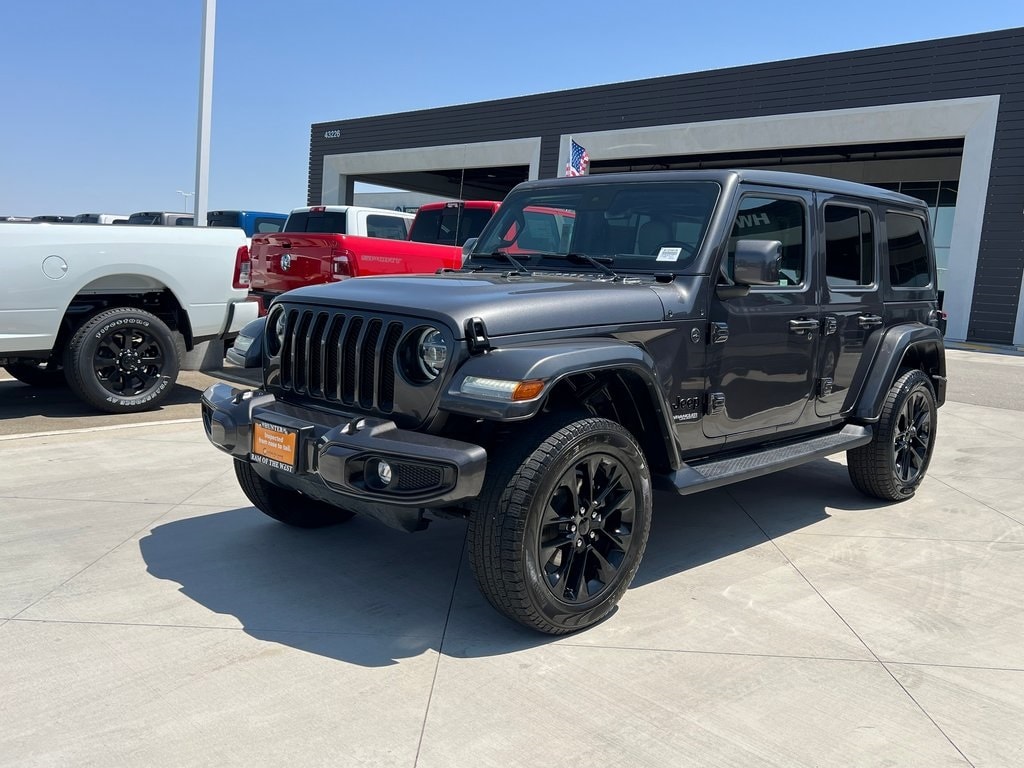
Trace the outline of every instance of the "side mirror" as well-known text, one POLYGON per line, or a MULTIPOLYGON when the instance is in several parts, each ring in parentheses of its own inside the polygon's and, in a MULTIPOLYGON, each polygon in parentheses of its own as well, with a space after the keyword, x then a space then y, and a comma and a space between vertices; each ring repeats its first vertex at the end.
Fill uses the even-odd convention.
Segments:
POLYGON ((736 284, 748 286, 761 285, 778 285, 779 281, 782 246, 781 242, 777 240, 766 241, 762 240, 739 240, 736 244, 733 268, 733 279, 736 284))
POLYGON ((469 255, 478 241, 478 238, 474 237, 466 240, 462 247, 462 263, 464 264, 469 255))

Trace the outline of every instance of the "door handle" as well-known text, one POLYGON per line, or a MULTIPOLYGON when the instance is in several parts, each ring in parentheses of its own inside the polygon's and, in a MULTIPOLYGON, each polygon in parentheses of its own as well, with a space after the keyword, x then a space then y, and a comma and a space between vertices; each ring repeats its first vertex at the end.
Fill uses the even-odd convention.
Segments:
POLYGON ((862 329, 869 329, 879 327, 883 324, 883 319, 881 316, 868 314, 858 316, 858 326, 862 329))
POLYGON ((797 319, 789 321, 789 327, 791 332, 801 334, 812 332, 819 328, 819 321, 815 319, 797 319))

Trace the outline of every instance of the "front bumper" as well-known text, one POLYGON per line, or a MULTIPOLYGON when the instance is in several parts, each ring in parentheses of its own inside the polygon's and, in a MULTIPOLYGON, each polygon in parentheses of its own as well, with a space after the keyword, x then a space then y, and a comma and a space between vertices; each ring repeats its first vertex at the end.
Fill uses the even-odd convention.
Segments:
POLYGON ((454 506, 480 494, 487 461, 486 451, 477 445, 398 428, 393 421, 349 414, 323 412, 287 404, 260 390, 247 391, 219 383, 207 388, 202 397, 202 419, 207 436, 216 447, 239 459, 253 464, 257 472, 270 482, 354 512, 375 517, 392 526, 412 530, 419 528, 424 509, 454 506), (254 421, 295 436, 295 461, 290 466, 253 452, 254 421), (383 460, 391 470, 390 483, 383 484, 375 470, 383 460))

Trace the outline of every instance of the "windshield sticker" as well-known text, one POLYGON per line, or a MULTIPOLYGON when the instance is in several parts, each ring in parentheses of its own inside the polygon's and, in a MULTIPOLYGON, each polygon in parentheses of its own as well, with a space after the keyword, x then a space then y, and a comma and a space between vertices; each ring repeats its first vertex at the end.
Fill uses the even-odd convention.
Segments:
POLYGON ((673 262, 678 261, 683 249, 679 247, 662 247, 659 251, 656 260, 660 262, 665 261, 669 261, 673 262))

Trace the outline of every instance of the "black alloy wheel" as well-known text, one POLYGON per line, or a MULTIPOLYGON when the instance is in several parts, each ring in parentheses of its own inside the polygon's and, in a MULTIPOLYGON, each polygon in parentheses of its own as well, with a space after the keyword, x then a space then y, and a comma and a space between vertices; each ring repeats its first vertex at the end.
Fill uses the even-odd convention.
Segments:
POLYGON ((896 419, 893 441, 896 475, 904 486, 916 484, 924 473, 930 453, 932 430, 932 408, 922 390, 915 390, 906 400, 896 419))
POLYGON ((159 318, 143 310, 125 307, 102 311, 87 321, 75 332, 65 352, 64 365, 69 384, 80 397, 100 409, 116 413, 142 411, 154 408, 168 396, 178 375, 183 346, 179 336, 171 331, 159 318))
POLYGON ((631 548, 636 517, 637 491, 628 471, 617 457, 610 454, 597 453, 587 456, 566 470, 558 480, 543 509, 539 533, 534 542, 536 559, 542 568, 547 586, 555 599, 571 604, 584 604, 599 597, 615 584, 631 548))
POLYGON ((524 625, 549 634, 564 634, 591 626, 607 616, 625 593, 639 566, 648 539, 653 505, 650 472, 642 451, 634 437, 620 425, 607 419, 548 416, 508 434, 490 453, 484 487, 470 516, 467 544, 475 579, 485 598, 501 613, 524 625))
POLYGON ((934 391, 929 376, 917 369, 904 372, 894 383, 887 394, 871 443, 847 452, 849 474, 854 486, 867 495, 890 501, 900 501, 912 497, 925 476, 935 446, 937 414, 934 391))

